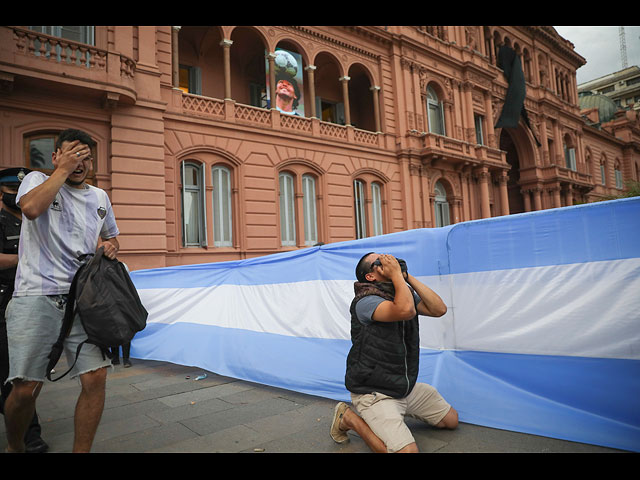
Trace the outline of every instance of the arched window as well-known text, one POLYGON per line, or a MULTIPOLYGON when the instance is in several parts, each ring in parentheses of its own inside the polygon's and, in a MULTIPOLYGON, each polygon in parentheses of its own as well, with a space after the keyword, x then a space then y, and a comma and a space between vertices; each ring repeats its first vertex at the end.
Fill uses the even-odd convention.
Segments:
POLYGON ((182 218, 183 226, 182 230, 183 246, 206 246, 207 242, 206 233, 206 221, 204 212, 206 211, 204 189, 204 165, 188 161, 183 161, 181 171, 182 195, 182 218))
POLYGON ((372 213, 373 235, 375 236, 383 234, 382 207, 381 185, 377 182, 371 183, 372 205, 372 213))
POLYGON ((384 234, 384 212, 383 208, 384 204, 384 182, 381 182, 377 176, 373 174, 365 172, 358 178, 354 180, 354 203, 355 231, 357 239, 384 234))
POLYGON ((620 170, 620 166, 619 162, 616 161, 614 168, 615 181, 615 185, 617 189, 622 189, 624 186, 623 182, 622 171, 620 170))
POLYGON ((435 185, 435 211, 436 227, 441 227, 446 226, 450 224, 449 208, 449 204, 447 200, 446 191, 443 185, 438 181, 435 185))
POLYGON ((226 166, 217 165, 212 167, 212 177, 213 193, 212 197, 214 246, 221 247, 232 246, 233 237, 232 233, 233 221, 232 223, 231 172, 226 166))
POLYGON ((442 104, 433 88, 429 86, 427 89, 427 107, 429 128, 429 132, 441 135, 445 135, 445 128, 442 104))
POLYGON ((318 172, 311 169, 306 165, 296 162, 287 164, 286 171, 279 172, 279 199, 281 242, 281 246, 314 246, 322 240, 321 220, 319 216, 322 189, 318 172))
POLYGON ((55 150, 55 144, 58 132, 40 132, 42 133, 32 134, 25 137, 25 154, 26 166, 32 169, 36 169, 47 172, 53 172, 52 155, 55 150))
POLYGON ((606 162, 603 158, 600 163, 600 167, 601 183, 604 186, 606 186, 606 162))
POLYGON ((576 154, 575 149, 573 145, 571 137, 569 135, 565 136, 563 146, 565 158, 565 167, 573 171, 577 171, 576 158, 576 154))
POLYGON ((311 246, 318 243, 317 211, 316 206, 316 183, 315 179, 312 175, 306 174, 302 176, 303 202, 304 226, 304 233, 305 245, 311 246))
POLYGON ((280 200, 280 216, 281 244, 284 246, 296 246, 295 210, 294 179, 290 173, 283 172, 279 174, 280 200))

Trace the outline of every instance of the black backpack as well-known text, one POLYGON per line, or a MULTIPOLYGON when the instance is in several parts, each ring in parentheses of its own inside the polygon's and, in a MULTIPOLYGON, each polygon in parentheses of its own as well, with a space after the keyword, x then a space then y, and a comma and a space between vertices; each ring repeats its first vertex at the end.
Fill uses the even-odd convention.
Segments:
POLYGON ((124 264, 116 260, 109 259, 103 255, 104 251, 101 246, 94 255, 87 255, 90 259, 81 265, 75 275, 71 284, 60 334, 49 355, 46 377, 53 382, 62 378, 74 367, 83 344, 88 343, 98 346, 102 350, 103 358, 112 357, 109 347, 117 347, 129 343, 137 332, 145 328, 148 314, 141 302, 135 287, 124 264), (52 381, 51 372, 63 352, 63 344, 71 329, 76 310, 77 311, 88 338, 78 346, 74 363, 63 375, 52 381))

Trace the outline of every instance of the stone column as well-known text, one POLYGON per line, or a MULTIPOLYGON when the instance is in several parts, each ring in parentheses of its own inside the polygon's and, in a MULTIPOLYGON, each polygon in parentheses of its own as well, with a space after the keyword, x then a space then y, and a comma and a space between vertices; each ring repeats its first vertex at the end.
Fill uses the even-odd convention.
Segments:
POLYGON ((547 166, 550 164, 548 140, 547 135, 547 117, 544 115, 540 115, 540 141, 542 145, 542 165, 547 166))
POLYGON ((347 76, 344 76, 338 79, 342 84, 343 98, 345 117, 345 125, 351 125, 350 112, 349 100, 348 87, 348 82, 351 78, 347 76))
POLYGON ((309 92, 310 100, 309 98, 311 108, 310 111, 310 117, 318 118, 318 112, 316 112, 315 87, 315 74, 316 66, 312 65, 308 65, 305 69, 307 72, 307 79, 309 88, 309 92))
POLYGON ((172 84, 174 88, 179 88, 179 32, 181 28, 180 26, 171 26, 172 38, 172 84))
POLYGON ((413 221, 410 225, 410 228, 420 228, 424 227, 424 208, 422 204, 423 202, 425 193, 422 187, 421 168, 419 164, 411 162, 409 158, 409 169, 411 185, 412 197, 414 216, 413 221))
POLYGON ((219 43, 223 48, 223 55, 224 63, 223 61, 224 73, 225 91, 224 95, 226 100, 231 100, 232 98, 231 94, 230 61, 230 48, 233 42, 230 40, 224 39, 219 43))
POLYGON ((372 98, 374 110, 375 126, 376 132, 381 132, 381 124, 379 104, 379 98, 380 86, 373 86, 369 89, 372 91, 373 100, 372 98))
POLYGON ((534 203, 534 210, 538 211, 542 210, 541 196, 542 188, 538 186, 533 189, 534 203))
POLYGON ((486 135, 487 141, 487 145, 491 147, 497 148, 497 139, 495 138, 495 134, 493 118, 493 113, 492 96, 490 91, 486 91, 484 95, 486 115, 486 119, 485 123, 487 130, 486 135))
POLYGON ((276 102, 275 95, 276 88, 275 75, 275 53, 271 52, 267 54, 267 58, 269 66, 269 88, 270 108, 275 109, 276 102))
POLYGON ((562 207, 561 196, 560 190, 561 186, 557 186, 552 189, 553 192, 554 206, 556 208, 562 207))
POLYGON ((506 171, 502 171, 499 178, 499 182, 501 205, 501 209, 502 215, 508 215, 510 212, 509 206, 508 191, 508 176, 506 171))
POLYGON ((463 84, 463 93, 464 99, 463 110, 463 114, 466 118, 466 127, 464 131, 464 135, 463 140, 470 143, 475 144, 475 125, 473 107, 473 99, 472 94, 473 86, 470 82, 466 81, 463 84))
POLYGON ((552 163, 557 165, 564 166, 563 158, 562 145, 563 140, 561 136, 561 132, 560 127, 557 120, 554 123, 554 146, 555 146, 553 154, 553 159, 552 163))
POLYGON ((478 174, 479 178, 480 191, 481 195, 481 214, 482 218, 490 218, 491 216, 490 210, 489 187, 490 175, 486 167, 482 167, 478 174))
POLYGON ((524 200, 524 206, 525 212, 530 212, 531 210, 531 205, 530 190, 526 189, 522 189, 521 192, 522 195, 524 200))
POLYGON ((455 135, 453 115, 453 102, 447 99, 443 99, 442 103, 442 107, 444 111, 444 123, 445 121, 444 129, 445 135, 451 137, 455 135))
POLYGON ((572 206, 573 204, 573 197, 572 186, 573 185, 569 184, 564 192, 565 194, 565 205, 568 206, 572 206))
POLYGON ((451 202, 452 209, 450 221, 451 224, 459 223, 462 215, 462 202, 460 198, 454 198, 451 202))

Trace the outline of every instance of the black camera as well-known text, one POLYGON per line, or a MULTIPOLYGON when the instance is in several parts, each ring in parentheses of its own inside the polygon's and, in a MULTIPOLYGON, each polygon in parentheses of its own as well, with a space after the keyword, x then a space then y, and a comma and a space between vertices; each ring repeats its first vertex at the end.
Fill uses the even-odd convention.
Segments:
MULTIPOLYGON (((407 273, 407 265, 405 260, 398 258, 397 259, 397 260, 400 266, 402 274, 407 273)), ((379 258, 372 263, 372 267, 375 266, 381 266, 381 263, 379 258)))

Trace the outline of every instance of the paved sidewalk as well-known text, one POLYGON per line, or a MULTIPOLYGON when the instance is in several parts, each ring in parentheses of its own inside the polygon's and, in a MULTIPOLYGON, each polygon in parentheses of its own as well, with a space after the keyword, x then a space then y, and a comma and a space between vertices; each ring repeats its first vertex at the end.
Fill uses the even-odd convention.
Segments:
MULTIPOLYGON (((258 454, 265 453, 366 453, 371 451, 356 434, 350 434, 350 443, 339 445, 330 440, 329 431, 335 401, 220 376, 197 368, 155 361, 133 359, 131 369, 118 365, 108 374, 106 407, 92 450, 96 453, 183 453, 242 452, 258 454), (206 378, 197 380, 204 373, 206 378)), ((456 431, 440 431, 409 420, 421 453, 607 453, 620 451, 601 447, 494 429, 462 423, 456 431)), ((71 451, 73 436, 73 412, 79 389, 79 383, 66 377, 56 383, 46 382, 38 400, 38 406, 44 438, 49 444, 51 453, 71 451)), ((0 442, 6 447, 6 439, 3 421, 0 430, 0 442)), ((56 368, 58 372, 65 372, 63 359, 56 368)))

